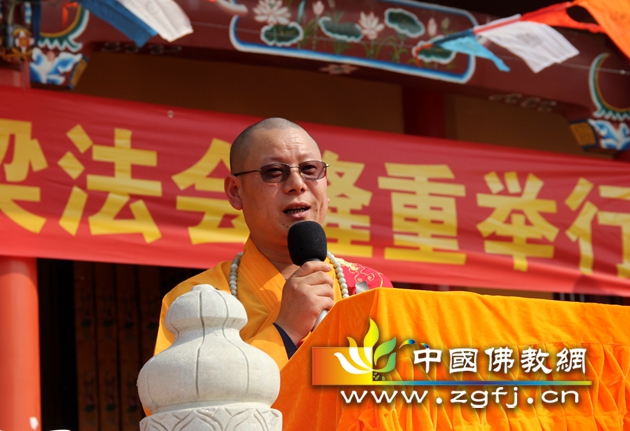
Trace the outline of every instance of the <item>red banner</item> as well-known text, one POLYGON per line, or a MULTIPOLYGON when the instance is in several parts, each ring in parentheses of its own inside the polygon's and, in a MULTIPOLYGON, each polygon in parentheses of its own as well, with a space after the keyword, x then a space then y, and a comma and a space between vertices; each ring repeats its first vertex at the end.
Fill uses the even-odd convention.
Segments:
MULTIPOLYGON (((349 260, 364 263, 385 273, 393 281, 567 292, 630 295, 630 166, 624 163, 427 138, 308 124, 303 125, 321 146, 324 160, 331 164, 328 172, 330 209, 325 226, 332 252, 349 260)), ((239 252, 248 233, 242 215, 231 207, 223 195, 223 178, 228 171, 229 143, 256 118, 87 97, 44 91, 0 88, 0 124, 0 254, 9 255, 206 268, 239 252)))

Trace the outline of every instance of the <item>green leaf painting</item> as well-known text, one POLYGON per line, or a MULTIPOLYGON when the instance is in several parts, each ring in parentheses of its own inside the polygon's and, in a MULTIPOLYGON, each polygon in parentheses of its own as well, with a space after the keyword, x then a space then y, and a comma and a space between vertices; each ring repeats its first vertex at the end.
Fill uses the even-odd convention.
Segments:
POLYGON ((353 22, 346 22, 342 23, 333 21, 330 17, 322 17, 319 21, 320 27, 325 34, 335 40, 345 42, 357 42, 361 40, 363 36, 360 26, 353 22))
POLYGON ((425 30, 424 24, 420 22, 415 14, 399 8, 391 8, 386 10, 385 15, 385 24, 389 27, 393 29, 398 33, 411 38, 416 38, 424 34, 425 30))
POLYGON ((441 64, 445 64, 451 62, 454 58, 456 53, 452 51, 447 50, 438 46, 427 49, 419 51, 419 58, 427 62, 436 62, 441 64))
POLYGON ((287 25, 276 24, 274 25, 268 25, 262 28, 261 33, 261 39, 267 44, 273 46, 289 46, 301 40, 303 36, 303 31, 301 26, 294 22, 292 22, 287 25))
POLYGON ((302 0, 299 5, 298 9, 297 18, 297 22, 301 22, 304 17, 304 12, 306 1, 307 0, 302 0))

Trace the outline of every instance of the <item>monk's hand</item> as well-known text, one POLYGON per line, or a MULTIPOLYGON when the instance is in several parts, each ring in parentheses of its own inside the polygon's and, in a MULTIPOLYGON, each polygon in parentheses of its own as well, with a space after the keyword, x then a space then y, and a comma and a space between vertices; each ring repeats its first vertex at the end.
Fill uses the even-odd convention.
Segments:
POLYGON ((299 268, 294 273, 286 282, 283 289, 281 307, 278 317, 275 323, 281 327, 293 341, 296 344, 304 338, 313 327, 316 320, 323 310, 329 310, 334 304, 333 279, 326 273, 332 270, 329 265, 320 261, 311 261, 305 263, 299 268))

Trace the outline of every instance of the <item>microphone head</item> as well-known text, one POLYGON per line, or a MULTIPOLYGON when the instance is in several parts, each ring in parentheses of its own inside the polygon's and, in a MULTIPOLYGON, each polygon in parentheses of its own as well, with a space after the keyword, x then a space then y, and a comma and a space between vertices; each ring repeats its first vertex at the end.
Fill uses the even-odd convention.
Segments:
POLYGON ((300 266, 308 261, 316 260, 325 261, 327 254, 327 240, 324 230, 320 224, 314 221, 303 221, 295 224, 290 227, 288 234, 288 247, 291 259, 294 264, 300 266))

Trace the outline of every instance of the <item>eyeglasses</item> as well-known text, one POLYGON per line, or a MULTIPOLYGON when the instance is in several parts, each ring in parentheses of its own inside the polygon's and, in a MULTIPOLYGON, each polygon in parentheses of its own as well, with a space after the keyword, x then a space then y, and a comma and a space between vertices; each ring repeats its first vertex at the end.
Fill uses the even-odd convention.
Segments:
POLYGON ((236 176, 242 175, 250 173, 259 172, 263 181, 269 183, 278 183, 286 181, 291 173, 291 169, 296 168, 298 169, 303 179, 308 180, 318 180, 322 178, 326 175, 326 170, 329 165, 323 161, 311 160, 303 162, 296 166, 291 166, 285 163, 274 163, 262 166, 260 169, 241 172, 232 174, 236 176))

